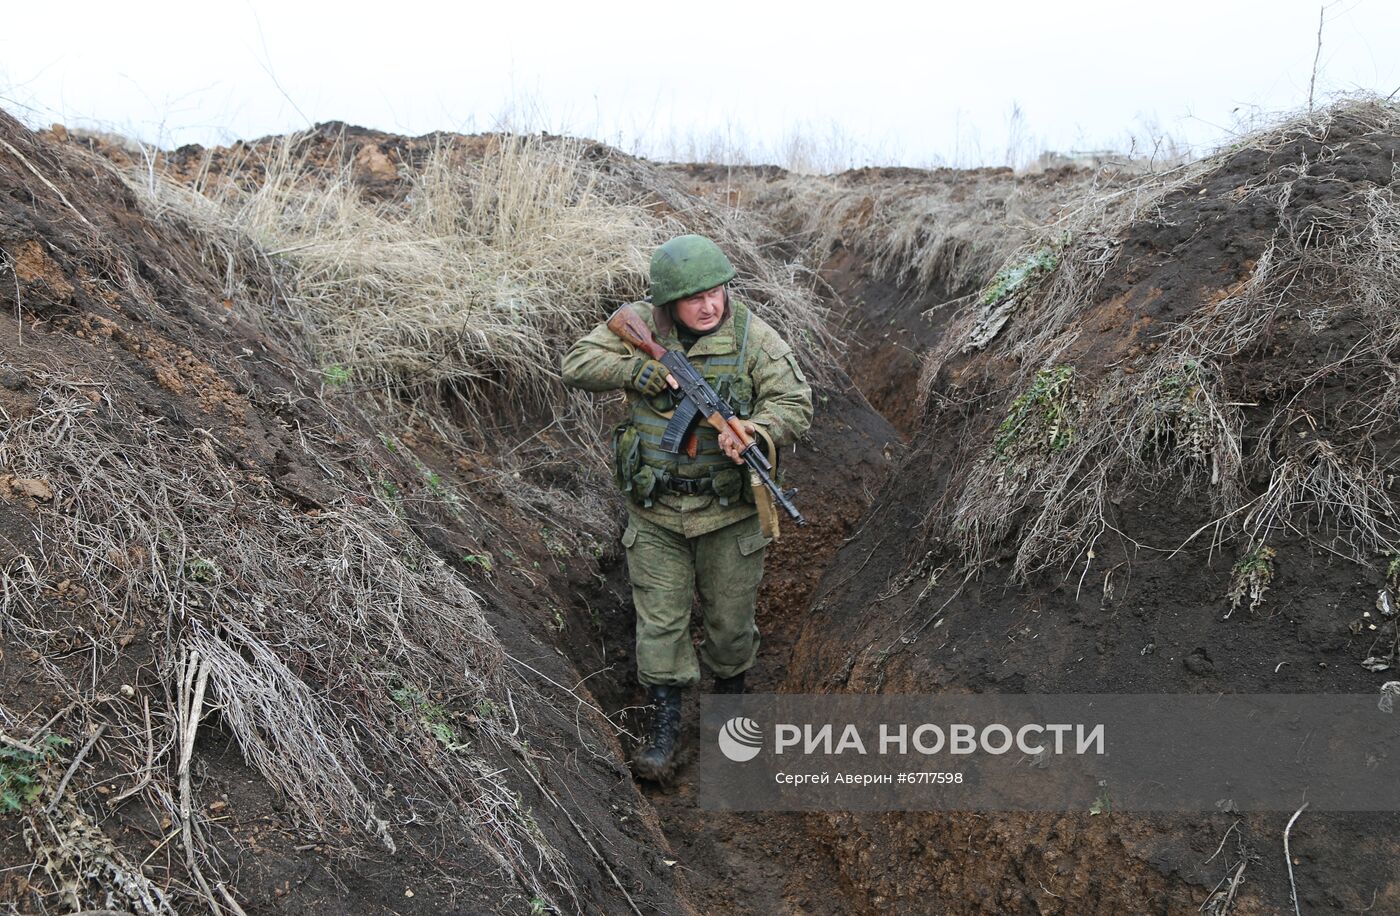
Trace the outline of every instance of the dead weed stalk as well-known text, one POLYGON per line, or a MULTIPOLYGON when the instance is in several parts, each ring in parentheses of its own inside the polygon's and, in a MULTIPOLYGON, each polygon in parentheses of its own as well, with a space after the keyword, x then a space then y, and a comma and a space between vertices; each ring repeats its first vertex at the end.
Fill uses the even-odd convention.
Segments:
POLYGON ((214 169, 212 157, 187 181, 160 172, 129 175, 157 214, 173 215, 202 229, 221 262, 249 241, 285 266, 290 317, 310 342, 321 365, 376 387, 454 395, 479 416, 485 412, 484 400, 548 407, 559 401, 558 362, 563 350, 619 303, 644 299, 650 252, 666 238, 692 230, 711 234, 741 269, 734 291, 790 336, 794 347, 814 370, 824 364, 819 351, 833 345, 809 281, 760 251, 740 218, 687 197, 655 168, 582 140, 495 134, 475 153, 448 138, 440 141, 421 162, 401 165, 405 192, 391 200, 372 199, 355 179, 352 156, 341 136, 327 157, 306 135, 292 135, 244 151, 214 169))
POLYGON ((301 511, 278 497, 271 481, 228 461, 213 433, 186 442, 119 410, 109 398, 95 403, 60 377, 43 378, 37 408, 23 417, 0 416, 0 464, 25 477, 48 481, 55 499, 39 517, 38 550, 5 575, 0 614, 15 637, 44 660, 49 679, 77 703, 89 704, 86 690, 53 661, 76 634, 90 633, 94 676, 119 658, 119 633, 146 632, 163 694, 149 704, 109 701, 99 715, 111 728, 103 747, 130 772, 151 776, 142 798, 182 827, 188 874, 216 908, 237 909, 203 873, 213 872, 207 822, 194 798, 190 759, 200 729, 219 728, 236 740, 244 758, 292 802, 308 827, 349 852, 363 838, 386 846, 424 842, 407 825, 427 825, 447 836, 469 838, 501 869, 542 900, 570 899, 575 892, 570 868, 544 838, 530 811, 486 760, 528 752, 517 733, 491 716, 449 719, 452 741, 395 702, 394 691, 406 684, 441 697, 455 709, 506 709, 508 690, 518 698, 534 697, 534 688, 512 675, 478 598, 432 550, 397 524, 398 511, 384 491, 328 464, 340 496, 322 511, 301 511), (85 596, 78 620, 56 619, 48 609, 63 580, 81 582, 85 596))

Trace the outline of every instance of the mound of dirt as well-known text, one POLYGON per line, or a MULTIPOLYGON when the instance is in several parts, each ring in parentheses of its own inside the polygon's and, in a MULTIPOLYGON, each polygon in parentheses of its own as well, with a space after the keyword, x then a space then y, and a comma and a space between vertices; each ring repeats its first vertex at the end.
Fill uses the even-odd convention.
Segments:
MULTIPOLYGON (((29 131, 5 118, 0 138, 0 568, 7 578, 0 599, 0 734, 16 755, 0 758, 8 812, 0 820, 3 860, 37 865, 0 876, 0 899, 25 912, 109 906, 154 913, 191 909, 344 912, 741 912, 784 907, 823 913, 846 909, 835 863, 805 833, 804 820, 728 817, 697 811, 688 778, 672 790, 639 792, 623 762, 638 724, 630 604, 618 540, 623 512, 595 464, 616 406, 500 401, 469 385, 376 388, 326 357, 298 324, 295 252, 276 254, 240 235, 204 201, 165 193, 158 180, 205 192, 232 183, 248 193, 291 174, 279 156, 294 148, 299 182, 353 182, 354 194, 400 213, 416 172, 448 145, 468 163, 501 145, 502 137, 401 137, 330 123, 292 141, 274 137, 217 150, 142 151, 112 138, 29 131)), ((750 297, 788 322, 818 387, 818 424, 783 462, 812 524, 774 547, 759 614, 765 635, 755 688, 780 684, 813 589, 889 470, 898 438, 830 359, 820 309, 801 319, 783 309, 806 295, 787 267, 760 255, 742 218, 713 209, 649 164, 585 143, 609 193, 733 245, 750 297)))
POLYGON ((280 288, 254 253, 246 263, 204 263, 205 246, 176 216, 151 216, 107 161, 0 117, 0 647, 0 728, 6 809, 0 820, 0 857, 8 866, 0 880, 0 898, 24 913, 106 908, 145 913, 249 909, 309 912, 530 912, 575 910, 685 912, 654 814, 626 772, 618 739, 571 663, 552 647, 550 602, 520 581, 545 560, 559 563, 549 594, 564 605, 569 575, 510 493, 490 481, 459 490, 480 468, 434 470, 309 364, 296 342, 266 331, 280 288))
MULTIPOLYGON (((1392 104, 1345 104, 1250 138, 1210 159, 1131 187, 1119 207, 1088 206, 1077 223, 1022 250, 984 295, 958 303, 927 360, 927 403, 910 451, 829 573, 793 654, 788 691, 1075 693, 1377 692, 1397 661, 1396 622, 1375 609, 1391 595, 1400 547, 1395 508, 1400 279, 1396 185, 1400 113, 1392 104)), ((1281 839, 1288 814, 1179 817, 953 814, 827 816, 824 833, 865 908, 955 912, 1276 912, 1293 910, 1281 839)), ((1400 836, 1393 815, 1306 813, 1293 828, 1291 845, 1301 909, 1400 912, 1400 836)))

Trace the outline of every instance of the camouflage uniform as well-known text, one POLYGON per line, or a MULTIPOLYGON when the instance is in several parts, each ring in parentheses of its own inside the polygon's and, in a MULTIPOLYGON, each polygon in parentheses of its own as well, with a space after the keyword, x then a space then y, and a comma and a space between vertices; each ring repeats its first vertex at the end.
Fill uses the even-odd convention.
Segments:
MULTIPOLYGON (((647 360, 601 324, 575 344, 562 361, 565 384, 591 391, 625 389, 631 417, 614 435, 619 464, 618 483, 629 496, 629 522, 623 536, 637 617, 637 665, 642 684, 687 686, 699 682, 699 672, 689 633, 691 606, 698 591, 705 630, 702 659, 717 677, 729 678, 753 665, 760 641, 753 617, 767 539, 760 531, 746 471, 722 453, 714 430, 701 423, 697 430, 698 448, 695 458, 663 452, 658 446, 671 395, 649 400, 629 386, 641 362, 647 360)), ((640 303, 633 305, 663 347, 681 350, 741 416, 764 430, 779 448, 805 433, 812 416, 811 392, 790 348, 775 330, 741 303, 731 300, 721 323, 685 348, 667 310, 640 303)))

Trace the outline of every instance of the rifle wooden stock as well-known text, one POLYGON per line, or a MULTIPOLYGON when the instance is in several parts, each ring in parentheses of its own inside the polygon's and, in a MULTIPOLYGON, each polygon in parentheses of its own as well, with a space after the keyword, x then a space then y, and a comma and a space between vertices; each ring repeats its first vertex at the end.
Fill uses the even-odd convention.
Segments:
POLYGON ((621 339, 647 354, 651 358, 660 361, 667 351, 657 343, 646 324, 629 305, 624 305, 615 311, 607 321, 607 327, 621 339))

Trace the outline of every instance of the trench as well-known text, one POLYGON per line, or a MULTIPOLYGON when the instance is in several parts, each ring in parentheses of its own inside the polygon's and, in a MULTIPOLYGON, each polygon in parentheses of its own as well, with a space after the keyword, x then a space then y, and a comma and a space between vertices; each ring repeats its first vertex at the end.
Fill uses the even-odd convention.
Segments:
MULTIPOLYGON (((414 534, 483 594, 501 641, 550 687, 529 736, 551 752, 550 791, 515 799, 579 873, 578 910, 618 912, 629 888, 646 912, 764 913, 939 912, 1244 914, 1287 911, 1293 889, 1279 843, 1284 817, 1213 812, 1180 816, 918 812, 890 816, 717 814, 699 809, 695 791, 695 692, 690 696, 680 777, 672 787, 635 786, 621 763, 630 742, 577 715, 570 678, 635 734, 641 697, 632 674, 632 615, 620 545, 602 543, 615 519, 577 468, 577 445, 545 414, 492 418, 488 442, 402 438, 409 461, 366 425, 356 431, 393 473, 393 490, 413 493, 406 519, 414 534), (472 519, 438 509, 445 480, 479 501, 472 519), (1248 866, 1239 899, 1210 890, 1248 866), (588 498, 577 515, 559 511, 562 501, 588 498), (497 434, 520 435, 505 451, 497 434)), ((954 309, 939 307, 972 291, 937 285, 908 290, 875 275, 855 249, 838 244, 823 267, 850 382, 818 390, 814 427, 787 461, 811 527, 791 531, 771 550, 758 615, 764 639, 753 691, 988 692, 1029 693, 1374 692, 1378 679, 1360 664, 1384 571, 1335 562, 1299 536, 1274 542, 1284 557, 1263 611, 1219 616, 1233 557, 1201 548, 1152 558, 1138 544, 1184 544, 1211 511, 1201 494, 1123 489, 1111 502, 1117 538, 1101 541, 1087 594, 1056 576, 1016 586, 1005 575, 1015 545, 1000 543, 988 562, 1003 569, 947 600, 949 628, 920 645, 861 656, 893 621, 928 619, 917 588, 888 587, 933 552, 914 532, 964 459, 997 428, 1016 382, 1014 349, 994 347, 930 379, 942 401, 936 421, 920 417, 921 354, 945 332, 954 309)), ((1251 274, 1281 222, 1337 213, 1390 187, 1399 140, 1342 126, 1330 151, 1311 135, 1269 151, 1249 148, 1121 233, 1122 254, 1081 322, 1076 366, 1095 378, 1126 359, 1125 373, 1142 366, 1133 318, 1167 324, 1228 299, 1251 274), (1303 210, 1283 212, 1250 190, 1274 182, 1303 210), (1299 158, 1323 177, 1294 181, 1299 158)), ((307 844, 273 785, 240 759, 212 719, 201 753, 214 761, 202 792, 224 791, 240 823, 228 857, 245 848, 239 892, 299 912, 540 912, 544 901, 484 879, 479 855, 464 843, 427 859, 337 861, 307 844), (384 875, 438 882, 445 897, 409 896, 384 875), (255 836, 283 848, 260 859, 255 836)), ((42 308, 48 330, 22 336, 68 366, 125 365, 121 394, 143 413, 191 429, 214 409, 170 383, 155 348, 127 348, 85 326, 50 319, 88 311, 167 343, 210 335, 196 303, 218 302, 219 284, 184 231, 134 222, 128 197, 75 184, 67 192, 105 222, 134 260, 170 266, 142 271, 171 296, 106 303, 80 283, 35 281, 23 292, 27 309, 42 308)), ((1400 912, 1393 815, 1309 812, 1294 834, 1302 911, 1400 912)), ((296 441, 292 431, 326 425, 312 398, 283 401, 258 392, 299 390, 251 323, 224 339, 209 352, 224 367, 264 350, 246 384, 250 448, 236 466, 265 473, 295 507, 316 507, 333 472, 286 460, 302 451, 331 456, 360 473, 355 453, 296 441)), ((1280 314, 1257 352, 1231 366, 1234 395, 1271 409, 1303 392, 1285 387, 1355 344, 1356 316, 1326 328, 1301 314, 1280 314)), ((32 188, 11 193, 9 251, 45 237, 73 205, 32 188)), ((1327 428, 1329 403, 1393 384, 1391 353, 1382 367, 1317 388, 1306 406, 1327 428)), ((8 630, 1 658, 5 683, 40 684, 8 630)), ((395 711, 383 730, 405 729, 442 760, 441 740, 395 711)), ((997 237, 1014 237, 1015 222, 968 190, 997 237)), ((27 400, 25 376, 6 372, 0 400, 27 400)), ((132 808, 112 824, 151 844, 132 808)), ((0 505, 0 526, 14 539, 23 519, 0 505)), ((20 288, 0 312, 0 322, 20 321, 20 288)), ((12 830, 0 850, 17 861, 23 840, 12 830)), ((86 250, 87 239, 57 237, 56 251, 86 250)), ((38 710, 46 698, 26 685, 23 706, 38 710)), ((110 757, 102 781, 128 778, 110 757)), ((954 175, 958 200, 977 175, 954 175)), ((530 793, 524 755, 515 774, 530 793)), ((984 255, 987 235, 964 246, 984 255)), ((113 686, 137 679, 113 669, 113 686)), ((480 707, 453 711, 468 723, 480 707)), ((138 641, 123 663, 140 662, 138 641)), ((93 280, 76 260, 72 276, 93 280)), ((1379 444, 1393 454, 1393 430, 1379 444)))
MULTIPOLYGON (((920 316, 937 293, 919 296, 870 276, 859 261, 848 256, 829 264, 825 274, 841 311, 858 301, 864 310, 845 326, 847 345, 839 384, 813 390, 815 411, 812 429, 785 459, 788 481, 800 488, 799 502, 810 524, 802 529, 786 525, 778 542, 769 548, 758 605, 761 645, 759 659, 747 678, 750 692, 785 692, 789 687, 789 664, 825 572, 843 545, 855 535, 872 501, 900 455, 913 428, 920 349, 939 330, 920 316)), ((709 688, 710 675, 705 672, 698 690, 686 691, 680 770, 673 785, 639 784, 670 847, 661 853, 672 866, 682 898, 701 913, 848 913, 861 909, 861 895, 851 886, 832 849, 830 830, 819 817, 797 813, 740 813, 705 811, 697 803, 698 695, 709 688)), ((612 544, 600 561, 596 575, 580 579, 562 646, 588 682, 602 709, 636 735, 642 731, 645 694, 636 684, 632 657, 633 621, 625 563, 619 547, 612 544)), ((698 615, 692 622, 692 637, 699 639, 698 615)), ((622 745, 629 754, 635 742, 624 736, 622 745)))
MULTIPOLYGON (((1232 615, 1228 592, 1246 545, 1189 543, 1212 512, 1212 491, 1171 479, 1112 476, 1103 515, 1111 535, 1087 542, 1079 577, 1049 563, 1019 579, 1010 574, 1023 542, 999 535, 988 547, 984 574, 960 583, 933 582, 941 562, 957 559, 958 545, 908 537, 967 492, 958 475, 993 438, 1030 370, 1052 357, 1020 349, 1015 333, 1047 323, 1072 333, 1076 348, 1053 357, 1086 376, 1086 389, 1113 372, 1136 375, 1177 324, 1217 305, 1256 274, 1260 257, 1291 232, 1293 192, 1303 189, 1339 212, 1394 178, 1395 130, 1344 121, 1323 139, 1305 131, 1218 157, 1205 179, 1165 194, 1159 207, 1118 232, 1120 248, 1085 305, 1063 324, 1025 303, 1019 327, 992 347, 946 361, 932 380, 937 413, 921 419, 916 387, 921 353, 937 341, 951 310, 934 307, 969 290, 904 291, 873 277, 859 255, 838 246, 824 273, 842 298, 850 377, 892 428, 910 438, 905 458, 890 461, 879 507, 849 493, 860 542, 811 549, 801 559, 828 570, 820 601, 760 616, 772 629, 794 624, 798 638, 770 646, 760 684, 791 692, 1080 694, 1375 693, 1382 684, 1365 666, 1376 644, 1391 645, 1395 626, 1373 620, 1388 581, 1384 570, 1336 559, 1321 528, 1269 535, 1281 557, 1268 607, 1232 615), (932 640, 897 639, 901 622, 933 621, 948 625, 932 640), (1297 161, 1317 162, 1326 141, 1338 157, 1306 181, 1293 181, 1297 161), (1271 209, 1248 193, 1273 181, 1286 205, 1271 209), (914 568, 929 572, 929 589, 901 588, 914 568)), ((1237 810, 1227 797, 1212 810, 914 811, 890 815, 831 812, 809 817, 718 818, 693 810, 683 789, 671 794, 646 790, 680 862, 693 850, 685 891, 698 909, 715 912, 1161 913, 1400 912, 1393 813, 1309 810, 1288 835, 1290 810, 1237 810)), ((1299 269, 1300 301, 1336 307, 1333 324, 1309 323, 1302 312, 1278 317, 1238 359, 1222 367, 1224 390, 1247 395, 1238 436, 1246 452, 1270 465, 1280 457, 1260 448, 1259 427, 1301 403, 1321 422, 1296 436, 1344 443, 1355 432, 1345 412, 1354 392, 1391 385, 1390 367, 1317 384, 1317 369, 1356 339, 1358 315, 1331 275, 1299 269)), ((852 486, 851 455, 822 455, 849 416, 830 404, 807 454, 824 499, 852 486)), ((1241 483, 1256 497, 1272 485, 1272 470, 1241 483)), ((1155 403, 1156 390, 1134 389, 1130 403, 1155 403)), ((1393 460, 1395 435, 1388 429, 1378 447, 1393 460)), ((1249 305, 1232 301, 1228 317, 1249 316, 1249 305)), ((1057 285, 1039 302, 1064 301, 1057 285)))

